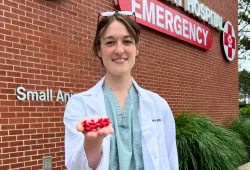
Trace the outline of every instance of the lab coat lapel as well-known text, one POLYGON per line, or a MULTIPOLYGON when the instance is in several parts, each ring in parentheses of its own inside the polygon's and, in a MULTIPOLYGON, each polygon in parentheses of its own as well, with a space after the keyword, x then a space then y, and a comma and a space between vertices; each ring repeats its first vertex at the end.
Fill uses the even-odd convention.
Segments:
POLYGON ((152 118, 152 114, 155 112, 154 103, 146 91, 140 87, 138 85, 135 81, 134 79, 133 82, 133 83, 137 90, 139 95, 139 117, 141 125, 142 137, 144 138, 145 144, 150 156, 156 170, 159 166, 159 152, 157 147, 155 147, 157 144, 157 137, 155 132, 153 131, 155 130, 153 126, 152 118))
POLYGON ((97 113, 101 116, 107 116, 106 111, 105 105, 104 96, 102 88, 102 86, 104 82, 105 77, 103 77, 95 86, 88 90, 87 95, 89 96, 86 101, 86 104, 97 113))

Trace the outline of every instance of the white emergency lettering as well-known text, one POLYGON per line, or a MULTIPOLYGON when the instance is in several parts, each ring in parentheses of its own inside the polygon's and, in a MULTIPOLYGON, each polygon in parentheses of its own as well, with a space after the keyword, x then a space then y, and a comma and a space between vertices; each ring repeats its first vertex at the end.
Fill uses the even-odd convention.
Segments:
MULTIPOLYGON (((198 42, 198 43, 206 46, 207 44, 207 39, 208 31, 200 27, 186 19, 176 14, 174 14, 170 11, 161 6, 158 5, 152 2, 148 2, 148 0, 142 0, 141 4, 135 1, 137 0, 132 0, 132 10, 136 12, 136 16, 142 16, 141 19, 158 27, 162 29, 164 29, 171 32, 183 37, 183 38, 198 42)), ((197 7, 197 14, 201 12, 201 13, 204 13, 204 9, 199 7, 199 10, 197 7)), ((208 15, 208 12, 212 12, 207 10, 207 14, 206 15, 207 19, 211 19, 211 14, 209 13, 208 15)))

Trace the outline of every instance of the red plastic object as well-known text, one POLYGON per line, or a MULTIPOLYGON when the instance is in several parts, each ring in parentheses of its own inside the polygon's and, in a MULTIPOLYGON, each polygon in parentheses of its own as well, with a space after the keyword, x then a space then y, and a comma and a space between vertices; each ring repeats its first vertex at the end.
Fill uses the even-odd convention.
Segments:
POLYGON ((108 118, 99 118, 101 119, 96 119, 86 120, 81 123, 83 125, 84 129, 84 131, 88 132, 97 130, 98 128, 102 128, 108 126, 110 123, 110 119, 108 118))

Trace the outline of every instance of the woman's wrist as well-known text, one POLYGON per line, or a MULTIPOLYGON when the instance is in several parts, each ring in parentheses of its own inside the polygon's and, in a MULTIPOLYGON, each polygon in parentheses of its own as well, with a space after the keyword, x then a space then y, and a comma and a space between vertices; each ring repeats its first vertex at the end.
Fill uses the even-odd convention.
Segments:
POLYGON ((102 147, 103 139, 87 140, 86 138, 84 141, 83 147, 84 145, 84 149, 86 153, 90 153, 90 152, 94 154, 92 155, 95 155, 99 153, 101 153, 102 149, 102 147))
POLYGON ((89 166, 92 169, 96 169, 98 166, 101 160, 102 154, 102 145, 103 139, 95 141, 93 140, 89 140, 91 141, 85 140, 83 146, 88 160, 89 166))

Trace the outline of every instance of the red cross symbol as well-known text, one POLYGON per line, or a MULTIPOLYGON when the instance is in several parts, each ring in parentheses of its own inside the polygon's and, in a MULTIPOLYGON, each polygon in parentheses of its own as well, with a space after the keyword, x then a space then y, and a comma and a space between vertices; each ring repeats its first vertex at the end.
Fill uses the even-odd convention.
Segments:
POLYGON ((235 37, 233 37, 232 32, 232 25, 228 24, 227 23, 228 29, 228 33, 224 32, 224 45, 228 46, 228 57, 230 58, 234 57, 232 55, 232 50, 235 49, 235 37))

